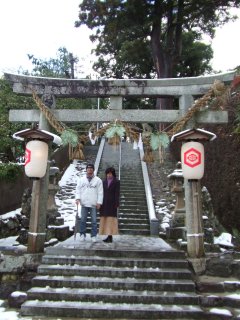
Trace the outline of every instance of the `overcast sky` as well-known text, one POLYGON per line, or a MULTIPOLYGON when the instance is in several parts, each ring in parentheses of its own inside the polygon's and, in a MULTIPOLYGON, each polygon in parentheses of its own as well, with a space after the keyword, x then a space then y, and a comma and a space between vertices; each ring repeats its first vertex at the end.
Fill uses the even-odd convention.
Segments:
MULTIPOLYGON (((32 54, 37 58, 43 59, 56 58, 57 50, 61 47, 66 47, 69 52, 71 52, 80 59, 81 64, 85 66, 83 69, 85 75, 90 73, 89 69, 93 59, 90 54, 91 50, 91 43, 88 37, 89 33, 86 27, 75 28, 74 23, 78 18, 78 6, 81 0, 0 0, 0 22, 1 38, 0 61, 0 74, 7 72, 16 73, 21 66, 25 70, 31 70, 32 65, 28 59, 27 54, 32 54)), ((239 51, 240 47, 239 40, 240 20, 234 23, 230 23, 217 31, 216 36, 212 43, 214 51, 213 68, 218 71, 226 71, 240 65, 239 51)))

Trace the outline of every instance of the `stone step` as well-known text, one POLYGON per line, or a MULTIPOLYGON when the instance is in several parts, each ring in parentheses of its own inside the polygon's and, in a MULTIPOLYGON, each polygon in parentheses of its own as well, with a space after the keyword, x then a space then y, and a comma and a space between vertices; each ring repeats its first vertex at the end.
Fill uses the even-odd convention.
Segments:
POLYGON ((143 182, 144 181, 138 182, 136 180, 135 184, 131 184, 121 185, 120 183, 120 190, 121 194, 126 194, 126 192, 129 192, 129 196, 134 196, 138 194, 138 193, 140 194, 145 193, 145 188, 143 182))
POLYGON ((128 199, 131 200, 144 200, 142 199, 146 200, 145 190, 139 190, 139 189, 137 190, 132 188, 128 188, 130 189, 122 190, 120 191, 121 195, 120 193, 120 199, 122 199, 124 198, 128 200, 128 199))
POLYGON ((130 187, 123 190, 122 188, 120 191, 120 199, 124 197, 128 199, 132 199, 130 198, 136 199, 134 198, 139 199, 140 197, 140 200, 145 199, 146 199, 145 191, 144 188, 140 189, 136 187, 130 187))
POLYGON ((125 174, 122 173, 122 175, 120 179, 120 182, 122 186, 129 185, 140 185, 138 186, 144 185, 143 182, 142 170, 139 170, 139 172, 134 172, 134 170, 132 174, 132 171, 130 176, 129 172, 125 174))
POLYGON ((124 278, 147 279, 191 279, 192 277, 191 272, 187 269, 180 269, 176 268, 171 270, 164 268, 133 268, 121 267, 104 266, 104 269, 99 269, 99 266, 91 266, 67 265, 52 265, 47 264, 38 266, 38 275, 48 275, 77 276, 102 277, 107 277, 124 278))
MULTIPOLYGON (((118 217, 118 225, 125 224, 138 224, 149 225, 149 221, 146 215, 141 215, 137 214, 135 215, 133 214, 119 213, 118 217)), ((91 219, 89 216, 87 219, 87 228, 91 228, 91 219)), ((97 222, 99 225, 100 221, 100 217, 97 217, 97 222)))
POLYGON ((147 202, 145 198, 137 197, 128 197, 126 200, 124 196, 121 196, 120 199, 120 205, 122 205, 122 206, 126 203, 130 205, 130 204, 135 205, 137 201, 138 206, 140 203, 141 205, 142 206, 147 206, 147 202))
POLYGON ((142 217, 148 218, 148 211, 145 209, 133 208, 135 207, 129 208, 125 207, 121 207, 120 209, 119 207, 119 212, 118 214, 119 216, 122 215, 126 217, 130 217, 129 218, 133 217, 133 218, 137 217, 141 218, 142 217))
POLYGON ((141 229, 137 230, 133 229, 130 229, 126 227, 122 226, 119 230, 120 235, 135 235, 148 236, 150 233, 150 226, 149 229, 141 229))
POLYGON ((141 206, 144 202, 145 204, 147 203, 146 198, 145 191, 143 192, 134 192, 133 194, 131 189, 129 190, 123 191, 120 196, 120 204, 123 201, 127 203, 129 200, 129 202, 134 204, 138 206, 141 206))
MULTIPOLYGON (((149 221, 146 217, 146 215, 139 215, 127 214, 129 215, 122 213, 124 214, 119 214, 118 223, 119 228, 122 225, 135 225, 133 227, 136 225, 138 225, 138 230, 140 225, 141 226, 144 225, 148 227, 149 227, 149 221)), ((88 230, 91 229, 91 218, 88 218, 87 221, 86 225, 88 230)), ((99 218, 98 216, 97 221, 98 226, 99 226, 100 220, 100 216, 99 218)))
POLYGON ((136 211, 144 211, 142 210, 147 209, 147 206, 143 204, 139 203, 139 205, 137 202, 133 203, 132 200, 130 203, 126 202, 122 203, 121 201, 120 206, 120 207, 122 210, 126 210, 133 209, 136 211))
POLYGON ((125 227, 125 226, 129 229, 133 229, 137 231, 137 230, 142 229, 146 229, 146 231, 149 227, 149 223, 144 223, 142 222, 141 224, 133 223, 133 221, 126 220, 128 221, 124 222, 120 221, 118 225, 120 230, 121 230, 121 227, 125 227))
POLYGON ((145 291, 143 290, 157 291, 188 292, 195 292, 195 286, 192 280, 184 279, 158 279, 150 280, 130 278, 114 278, 108 277, 100 278, 102 277, 84 276, 64 276, 38 275, 32 279, 32 285, 35 287, 44 287, 46 286, 58 288, 62 287, 83 288, 94 288, 99 289, 101 288, 106 289, 111 288, 115 290, 130 290, 145 291))
MULTIPOLYGON (((174 260, 178 259, 182 260, 186 259, 186 254, 184 251, 176 250, 159 249, 158 251, 150 248, 147 250, 144 249, 140 250, 131 249, 131 243, 128 244, 128 249, 124 249, 118 248, 118 250, 113 249, 109 248, 95 248, 91 247, 87 248, 77 248, 70 246, 63 246, 47 247, 45 250, 45 254, 50 255, 59 255, 72 256, 95 257, 95 256, 102 257, 121 258, 136 259, 174 259, 174 260)), ((151 239, 150 237, 146 237, 146 239, 151 239)), ((137 239, 141 238, 140 235, 137 239)), ((138 244, 141 246, 141 243, 138 244)))
POLYGON ((143 218, 138 217, 134 218, 130 216, 126 217, 123 217, 119 216, 118 220, 120 224, 126 223, 126 224, 130 223, 129 219, 130 220, 131 219, 131 223, 137 224, 141 224, 143 223, 149 225, 149 220, 145 217, 141 217, 143 218))
POLYGON ((139 268, 167 268, 169 269, 174 268, 185 269, 189 266, 187 260, 177 259, 167 259, 161 258, 163 259, 145 258, 123 258, 125 257, 120 258, 116 257, 114 258, 110 257, 90 256, 82 256, 76 255, 78 256, 58 255, 44 255, 42 259, 42 263, 49 264, 79 265, 84 266, 93 266, 91 265, 100 266, 118 267, 139 268))
POLYGON ((144 211, 146 215, 148 212, 148 208, 146 203, 140 201, 142 200, 140 198, 138 203, 138 200, 133 201, 135 200, 128 201, 124 200, 124 202, 120 201, 119 211, 120 210, 124 210, 122 211, 130 210, 140 212, 144 211))
POLYGON ((49 317, 64 317, 64 316, 89 319, 90 318, 115 319, 167 319, 204 319, 204 312, 197 306, 175 305, 167 305, 153 304, 149 305, 137 304, 119 304, 92 302, 68 301, 61 301, 61 303, 54 301, 44 301, 32 300, 24 303, 21 308, 21 314, 25 316, 32 315, 38 316, 45 315, 49 317))
POLYGON ((130 175, 129 176, 129 172, 125 174, 123 172, 120 178, 120 182, 122 186, 129 185, 143 185, 143 183, 142 170, 139 170, 139 172, 134 171, 130 173, 132 174, 130 175))
MULTIPOLYGON (((121 231, 121 228, 126 227, 131 230, 134 229, 137 231, 140 229, 146 229, 148 230, 150 226, 149 222, 145 219, 140 219, 139 221, 134 219, 129 218, 127 219, 119 219, 118 223, 118 227, 121 231)), ((86 231, 87 233, 91 232, 91 223, 89 219, 86 224, 86 231)))
POLYGON ((36 287, 28 290, 28 297, 30 300, 34 300, 71 301, 93 302, 100 301, 106 303, 119 303, 120 300, 121 303, 148 304, 168 304, 197 305, 199 302, 199 296, 192 292, 185 292, 182 296, 175 292, 147 291, 123 291, 108 289, 104 289, 99 290, 93 289, 60 288, 40 287, 36 287))
POLYGON ((144 204, 140 205, 136 204, 136 205, 132 203, 127 203, 121 204, 120 202, 119 213, 123 212, 121 213, 129 213, 127 212, 137 215, 137 214, 141 215, 141 214, 146 216, 147 218, 148 216, 148 210, 146 205, 144 204))
POLYGON ((119 209, 118 217, 121 218, 139 219, 145 219, 149 220, 148 216, 145 210, 144 210, 141 212, 138 211, 134 212, 130 209, 126 209, 122 210, 119 209))
MULTIPOLYGON (((148 236, 150 232, 150 226, 148 225, 144 228, 142 227, 137 229, 136 230, 135 225, 131 225, 131 224, 130 220, 129 222, 119 225, 119 235, 137 235, 148 236)), ((86 233, 91 233, 91 228, 90 224, 88 224, 86 229, 86 233)))
MULTIPOLYGON (((148 215, 147 217, 146 211, 140 212, 131 212, 133 211, 129 209, 128 211, 127 209, 125 210, 126 209, 119 211, 118 215, 118 219, 121 220, 143 221, 148 222, 149 220, 148 215)), ((91 218, 89 215, 87 218, 87 223, 91 224, 91 218)), ((100 218, 100 216, 97 216, 97 220, 99 224, 100 218)), ((80 219, 79 220, 80 222, 80 219)))
POLYGON ((141 194, 137 196, 127 196, 127 194, 123 194, 120 198, 120 206, 123 208, 130 206, 137 207, 140 211, 143 207, 146 208, 147 208, 147 204, 145 196, 145 194, 141 195, 141 194))
POLYGON ((121 193, 120 195, 120 199, 133 200, 137 201, 140 200, 140 201, 144 199, 146 201, 145 189, 144 191, 134 191, 134 193, 131 187, 130 189, 126 190, 121 190, 120 193, 121 193))

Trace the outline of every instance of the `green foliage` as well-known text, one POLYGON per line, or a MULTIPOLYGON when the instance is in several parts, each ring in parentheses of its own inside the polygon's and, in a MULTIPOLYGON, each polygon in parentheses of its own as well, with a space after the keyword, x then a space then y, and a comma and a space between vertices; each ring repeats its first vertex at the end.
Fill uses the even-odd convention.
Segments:
MULTIPOLYGON (((6 80, 0 78, 0 152, 7 154, 9 159, 13 159, 22 154, 19 142, 12 138, 13 133, 29 127, 30 123, 9 123, 9 109, 37 109, 37 107, 31 96, 23 96, 13 93, 12 88, 6 80), (13 154, 13 149, 17 150, 15 154, 13 154)), ((57 57, 44 60, 39 59, 29 54, 29 58, 34 66, 31 76, 51 77, 56 78, 62 77, 65 78, 70 77, 70 71, 72 74, 72 62, 76 63, 77 59, 72 56, 67 50, 66 48, 59 48, 57 57)), ((56 98, 56 108, 81 109, 92 108, 93 104, 97 109, 97 100, 92 99, 56 98)), ((27 75, 30 74, 27 70, 20 72, 27 75)), ((78 130, 79 125, 74 128, 78 130)))
POLYGON ((0 163, 0 180, 3 180, 8 182, 12 182, 16 181, 17 177, 22 173, 22 169, 20 165, 13 163, 0 163))
POLYGON ((150 137, 150 145, 153 150, 156 150, 160 147, 166 148, 169 144, 169 136, 165 133, 152 133, 150 137))
POLYGON ((18 124, 20 123, 11 123, 8 121, 9 115, 9 110, 14 108, 15 109, 28 109, 33 107, 33 99, 31 98, 20 96, 12 92, 12 89, 5 79, 0 79, 0 138, 1 136, 0 143, 0 152, 8 155, 9 159, 13 159, 14 157, 12 153, 13 148, 15 148, 18 144, 12 137, 13 133, 18 131, 29 126, 29 124, 24 123, 18 124))
POLYGON ((211 73, 213 71, 210 65, 210 61, 213 57, 213 51, 210 45, 206 45, 206 44, 200 41, 199 36, 196 32, 191 31, 189 32, 184 32, 182 38, 182 54, 179 62, 174 70, 174 77, 193 77, 207 73, 211 73))
POLYGON ((73 64, 78 62, 78 60, 75 56, 74 58, 71 53, 69 53, 65 47, 62 47, 58 49, 56 58, 50 58, 47 60, 37 59, 39 58, 34 57, 34 55, 28 54, 28 57, 34 66, 33 71, 32 73, 36 76, 48 77, 61 78, 73 78, 73 72, 72 68, 73 64))
POLYGON ((114 125, 107 129, 105 134, 107 138, 112 138, 116 135, 120 137, 123 137, 125 132, 125 128, 121 125, 117 124, 114 124, 114 125))
POLYGON ((73 146, 74 147, 76 147, 78 143, 78 133, 77 135, 76 131, 70 129, 66 129, 66 131, 65 129, 61 135, 61 137, 63 145, 65 145, 69 144, 73 146))
POLYGON ((210 71, 209 60, 213 54, 210 47, 200 42, 203 34, 214 36, 215 28, 233 19, 230 9, 240 7, 239 1, 225 0, 221 2, 209 0, 175 1, 153 1, 147 0, 143 1, 135 0, 128 1, 122 0, 109 1, 83 0, 80 6, 79 20, 74 23, 77 28, 84 24, 92 30, 91 40, 96 44, 95 53, 99 60, 94 64, 94 68, 102 76, 121 78, 152 78, 156 77, 161 78, 171 77, 175 74, 182 75, 199 75, 210 71))

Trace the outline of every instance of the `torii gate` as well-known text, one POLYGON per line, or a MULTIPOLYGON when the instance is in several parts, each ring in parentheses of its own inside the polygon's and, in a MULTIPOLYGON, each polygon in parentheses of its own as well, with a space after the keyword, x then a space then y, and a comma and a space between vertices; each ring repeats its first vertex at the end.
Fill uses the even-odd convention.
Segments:
MULTIPOLYGON (((5 79, 9 81, 15 93, 26 95, 32 95, 32 89, 44 99, 46 104, 52 109, 52 112, 59 121, 66 122, 110 122, 116 119, 126 122, 171 123, 176 121, 185 115, 187 111, 192 105, 195 97, 203 96, 210 88, 216 79, 229 84, 233 79, 236 71, 232 72, 199 77, 183 78, 149 79, 112 80, 108 79, 101 80, 45 78, 11 74, 7 73, 4 74, 5 79), (122 101, 124 97, 153 97, 157 98, 166 96, 177 98, 179 102, 179 110, 122 110, 122 101), (110 107, 106 110, 88 110, 84 109, 76 110, 55 110, 55 97, 75 98, 90 97, 97 97, 110 98, 110 107)), ((34 232, 29 233, 29 241, 28 252, 42 252, 44 248, 45 230, 43 230, 44 222, 43 216, 46 215, 46 206, 43 204, 32 209, 30 225, 34 226, 34 232)), ((39 128, 48 130, 48 128, 46 120, 39 110, 10 110, 9 117, 9 121, 14 122, 39 122, 39 128)), ((197 114, 194 119, 198 124, 211 123, 228 123, 228 113, 225 111, 204 111, 197 114)), ((35 182, 36 193, 42 194, 45 199, 44 194, 48 180, 48 174, 42 182, 35 182), (41 184, 36 187, 37 183, 41 184)), ((191 212, 186 212, 186 219, 191 220, 191 212)), ((185 200, 189 196, 185 193, 185 200)), ((187 193, 189 188, 185 188, 187 193)))

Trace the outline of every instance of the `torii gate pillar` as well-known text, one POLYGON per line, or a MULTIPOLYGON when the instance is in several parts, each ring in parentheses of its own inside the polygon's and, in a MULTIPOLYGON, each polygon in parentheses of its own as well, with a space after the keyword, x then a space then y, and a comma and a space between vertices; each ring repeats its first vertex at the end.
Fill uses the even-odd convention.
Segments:
POLYGON ((111 96, 110 99, 110 110, 121 110, 122 108, 122 97, 117 97, 111 96))

